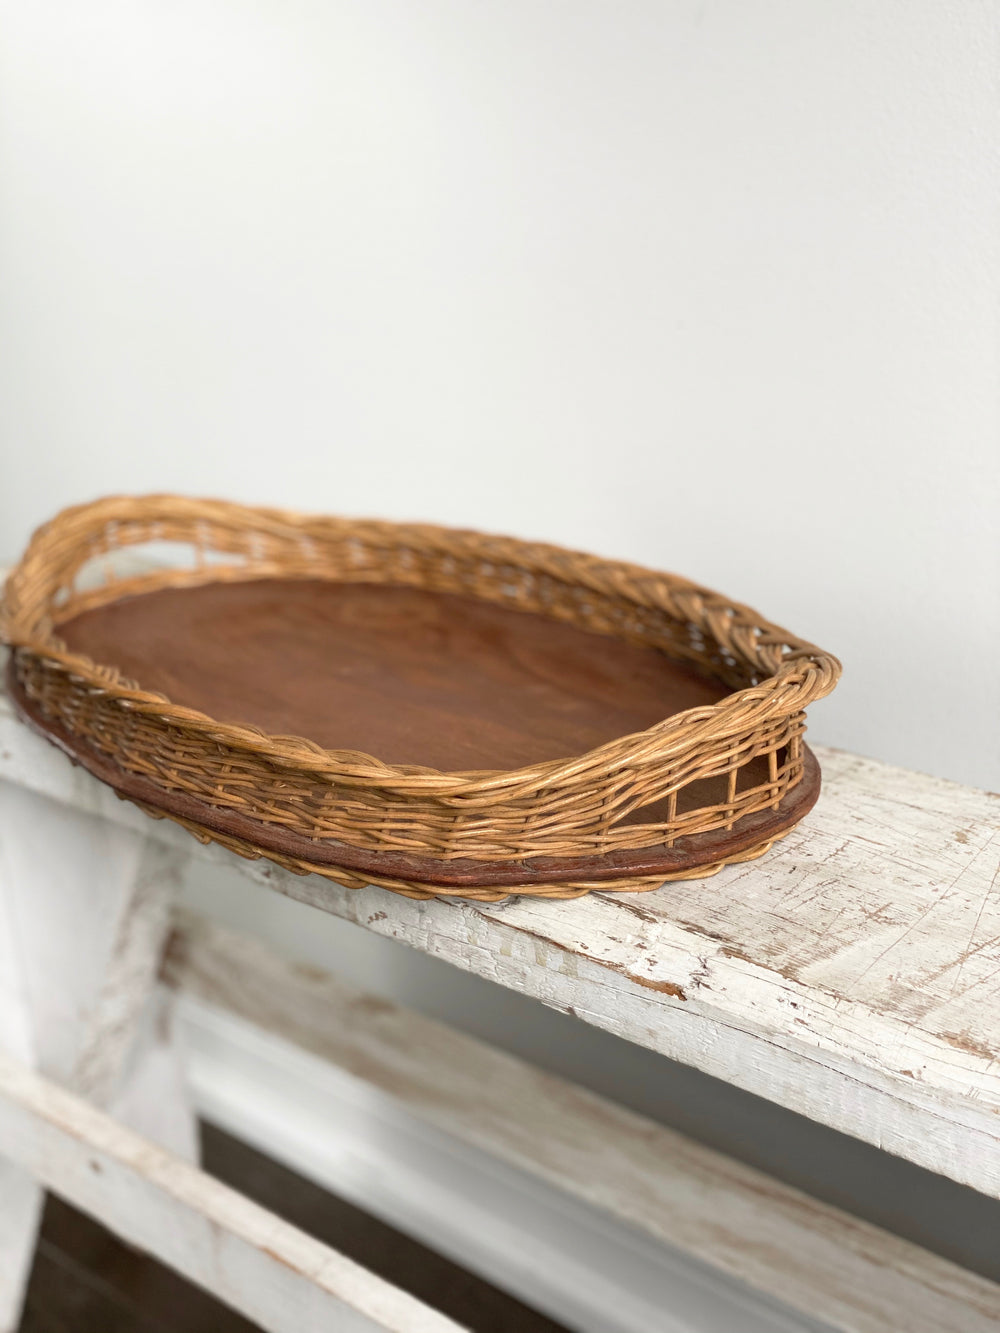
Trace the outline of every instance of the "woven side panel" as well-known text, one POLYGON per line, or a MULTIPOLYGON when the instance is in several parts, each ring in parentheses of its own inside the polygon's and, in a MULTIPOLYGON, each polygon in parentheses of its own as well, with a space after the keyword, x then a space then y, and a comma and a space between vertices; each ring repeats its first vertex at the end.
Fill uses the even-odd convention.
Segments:
POLYGON ((431 886, 418 882, 368 874, 360 875, 341 867, 332 867, 261 850, 239 839, 212 831, 190 821, 164 812, 135 800, 135 805, 151 817, 177 823, 204 845, 215 843, 248 860, 268 860, 297 875, 315 874, 353 890, 374 886, 388 889, 415 900, 429 900, 435 897, 454 897, 492 903, 500 902, 513 895, 524 895, 561 900, 571 900, 593 892, 649 892, 669 882, 713 877, 726 866, 758 859, 769 851, 773 845, 787 834, 788 829, 744 852, 692 869, 673 873, 620 878, 613 881, 582 880, 545 884, 534 883, 496 888, 483 888, 431 886))
POLYGON ((162 787, 315 839, 444 858, 515 859, 537 855, 587 855, 673 843, 678 837, 727 828, 749 814, 775 807, 801 778, 805 706, 832 689, 840 672, 837 660, 719 595, 674 576, 539 544, 428 526, 323 518, 164 496, 105 500, 65 512, 39 531, 7 586, 3 635, 16 648, 15 667, 21 686, 39 710, 125 770, 152 779, 162 787), (177 705, 64 648, 53 625, 81 611, 127 594, 218 579, 300 577, 401 584, 477 597, 659 648, 723 680, 735 692, 712 707, 689 710, 637 735, 620 738, 584 755, 504 773, 452 774, 381 763, 375 756, 323 750, 305 739, 268 737, 250 728, 224 725, 177 705), (189 565, 124 578, 110 563, 103 583, 86 588, 80 577, 89 567, 131 546, 179 542, 192 553, 189 565), (724 778, 725 800, 699 801, 699 783, 724 778))

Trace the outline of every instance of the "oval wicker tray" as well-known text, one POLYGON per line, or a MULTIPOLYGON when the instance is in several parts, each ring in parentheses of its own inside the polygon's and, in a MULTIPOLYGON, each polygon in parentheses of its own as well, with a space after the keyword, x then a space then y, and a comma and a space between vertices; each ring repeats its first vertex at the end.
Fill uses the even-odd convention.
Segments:
POLYGON ((837 660, 718 595, 677 577, 538 544, 428 526, 323 518, 167 496, 113 498, 65 511, 38 532, 7 584, 2 621, 11 694, 23 717, 122 795, 244 855, 264 855, 298 872, 316 871, 351 887, 374 882, 418 898, 446 894, 495 900, 513 892, 569 898, 594 888, 639 890, 760 854, 809 810, 819 791, 819 769, 802 740, 805 705, 831 691, 840 673, 837 660), (184 567, 124 568, 116 553, 151 544, 182 543, 190 560, 184 567))

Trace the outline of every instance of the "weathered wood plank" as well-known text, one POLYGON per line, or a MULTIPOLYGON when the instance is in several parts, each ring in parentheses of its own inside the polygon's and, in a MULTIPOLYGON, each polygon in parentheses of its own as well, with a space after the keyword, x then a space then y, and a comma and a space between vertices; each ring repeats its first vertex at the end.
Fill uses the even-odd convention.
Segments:
POLYGON ((439 1128, 616 1216, 662 1241, 845 1333, 878 1333, 895 1326, 913 1333, 988 1333, 1000 1319, 1000 1287, 891 1234, 825 1204, 630 1111, 452 1029, 318 973, 281 960, 261 944, 187 914, 180 921, 166 958, 165 977, 171 984, 293 1042, 403 1102, 408 1110, 439 1128))
MULTIPOLYGON (((193 1157, 197 1141, 193 1115, 177 1071, 177 1046, 162 1040, 163 1024, 148 1029, 148 1041, 137 1043, 146 1007, 152 1000, 173 897, 188 852, 59 805, 30 790, 0 780, 0 1049, 105 1105, 116 1095, 127 1120, 193 1157)), ((40 1187, 4 1162, 0 1206, 0 1331, 14 1330, 28 1274, 41 1201, 40 1187)))
MULTIPOLYGON (((113 940, 84 1037, 69 1083, 76 1093, 100 1106, 107 1106, 116 1091, 128 1058, 133 1050, 145 1008, 149 1003, 169 930, 172 906, 180 885, 185 860, 176 851, 152 839, 145 839, 130 891, 113 940)), ((67 893, 73 893, 72 885, 66 885, 67 893)))
POLYGON ((209 1291, 271 1333, 301 1333, 308 1329, 335 1329, 348 1333, 390 1330, 394 1333, 457 1333, 456 1324, 188 1164, 128 1130, 98 1110, 4 1055, 0 1055, 0 1152, 48 1188, 209 1291))
MULTIPOLYGON (((265 862, 242 863, 249 878, 514 989, 986 1192, 1000 1195, 1000 862, 1000 797, 819 747, 826 787, 814 812, 763 860, 729 868, 711 880, 673 883, 646 895, 595 895, 569 903, 518 899, 496 906, 454 901, 409 902, 380 890, 345 891, 314 876, 297 878, 265 862)), ((0 714, 0 774, 135 828, 143 819, 12 719, 9 711, 0 714)), ((173 842, 186 836, 160 822, 155 835, 173 842)), ((216 848, 198 854, 233 861, 216 848)))

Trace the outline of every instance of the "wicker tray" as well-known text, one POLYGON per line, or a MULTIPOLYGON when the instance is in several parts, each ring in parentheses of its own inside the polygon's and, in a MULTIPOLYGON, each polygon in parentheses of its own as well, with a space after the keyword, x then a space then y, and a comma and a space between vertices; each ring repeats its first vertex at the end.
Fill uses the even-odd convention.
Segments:
POLYGON ((373 882, 417 898, 445 894, 492 900, 514 893, 570 898, 595 888, 633 890, 714 872, 726 863, 760 855, 809 810, 819 791, 819 767, 803 742, 805 706, 832 690, 841 671, 837 660, 720 596, 674 576, 538 544, 437 527, 325 518, 168 496, 115 497, 65 511, 38 532, 7 583, 2 622, 11 695, 22 716, 98 777, 157 817, 172 817, 201 838, 355 887, 373 882), (159 564, 142 573, 119 553, 153 544, 159 564), (162 566, 164 542, 187 556, 185 565, 162 566))

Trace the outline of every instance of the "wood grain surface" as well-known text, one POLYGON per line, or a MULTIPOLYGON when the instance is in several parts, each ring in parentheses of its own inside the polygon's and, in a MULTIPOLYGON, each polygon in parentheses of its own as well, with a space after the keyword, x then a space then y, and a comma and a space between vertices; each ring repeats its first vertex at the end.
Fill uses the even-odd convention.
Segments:
POLYGON ((617 737, 642 730, 685 708, 711 705, 730 692, 727 687, 650 648, 474 598, 396 586, 336 583, 320 580, 261 580, 162 590, 118 601, 84 613, 58 628, 68 647, 119 669, 145 687, 224 722, 253 725, 273 735, 301 735, 328 749, 357 750, 386 762, 453 770, 510 769, 581 753, 617 737))
MULTIPOLYGON (((402 587, 303 580, 261 580, 161 590, 99 606, 59 626, 69 648, 123 671, 143 686, 225 722, 256 726, 273 734, 300 735, 326 747, 359 750, 386 762, 413 763, 445 769, 514 768, 525 764, 566 757, 652 725, 681 710, 712 704, 729 692, 725 686, 651 648, 471 598, 402 587)), ((802 780, 776 806, 741 818, 735 826, 677 839, 673 844, 588 855, 499 860, 449 859, 310 839, 294 830, 215 805, 119 768, 32 706, 11 673, 8 686, 23 715, 97 776, 130 798, 255 846, 312 863, 442 886, 509 885, 675 873, 748 851, 791 827, 812 807, 820 787, 819 767, 807 750, 802 780)), ((726 803, 728 777, 721 774, 689 784, 677 793, 677 810, 726 803)), ((741 768, 740 787, 767 783, 767 763, 762 756, 741 768)), ((635 810, 621 822, 655 822, 669 817, 665 801, 635 810)))

